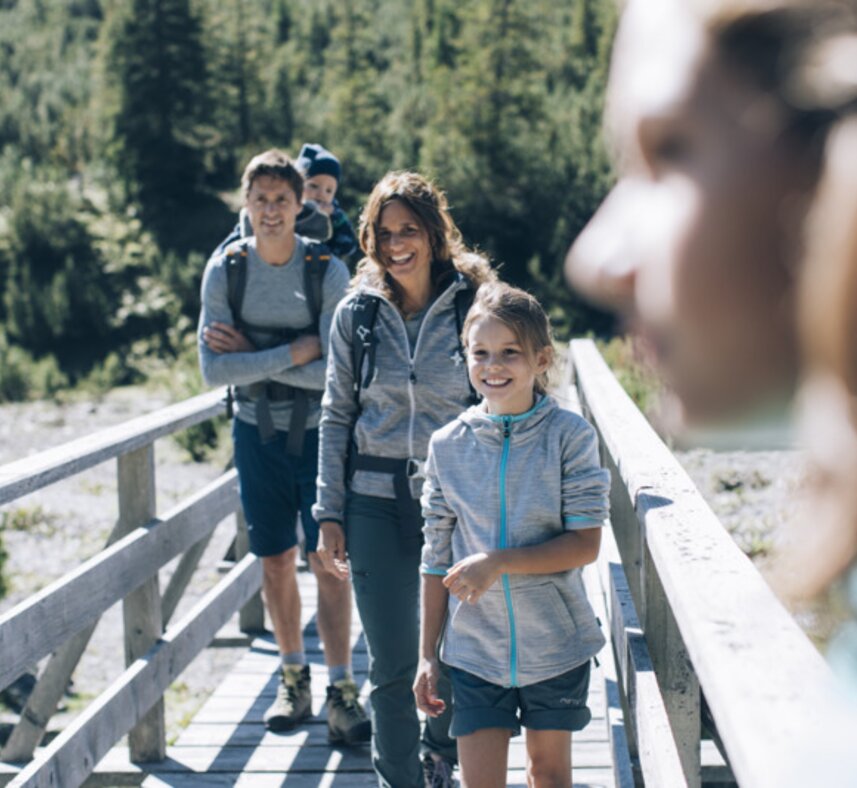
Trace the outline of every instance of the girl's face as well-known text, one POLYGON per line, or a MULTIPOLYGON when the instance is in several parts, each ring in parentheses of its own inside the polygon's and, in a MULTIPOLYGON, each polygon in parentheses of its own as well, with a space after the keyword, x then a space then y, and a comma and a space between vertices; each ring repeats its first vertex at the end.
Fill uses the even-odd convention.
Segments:
POLYGON ((543 349, 531 357, 511 329, 499 320, 487 316, 476 319, 469 328, 466 341, 469 376, 474 389, 483 396, 488 412, 499 415, 521 414, 533 407, 536 375, 546 370, 549 362, 548 349, 543 349))
POLYGON ((399 285, 408 291, 421 287, 430 280, 432 252, 428 234, 417 216, 400 201, 395 198, 381 210, 377 232, 377 245, 382 264, 399 285))
POLYGON ((813 184, 807 159, 783 138, 780 107, 719 60, 700 23, 681 0, 632 0, 620 31, 611 75, 609 111, 620 173, 619 182, 574 244, 565 263, 571 284, 594 299, 619 311, 650 346, 666 380, 679 399, 685 421, 716 421, 790 390, 796 367, 794 273, 806 194, 813 184))

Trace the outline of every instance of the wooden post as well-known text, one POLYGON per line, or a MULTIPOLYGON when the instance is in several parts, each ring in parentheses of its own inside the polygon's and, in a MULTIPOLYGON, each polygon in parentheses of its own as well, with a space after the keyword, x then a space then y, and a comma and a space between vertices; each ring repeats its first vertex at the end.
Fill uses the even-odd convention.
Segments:
MULTIPOLYGON (((119 528, 120 535, 124 535, 152 520, 156 513, 156 499, 153 443, 118 457, 119 528)), ((156 572, 153 577, 127 596, 123 603, 126 667, 147 652, 163 634, 158 576, 156 572)), ((166 737, 163 696, 129 733, 129 745, 130 759, 135 762, 162 761, 166 754, 166 737)))
MULTIPOLYGON (((256 592, 241 609, 239 615, 239 627, 241 631, 247 633, 265 631, 265 615, 261 592, 256 592)), ((235 554, 236 562, 240 562, 243 557, 249 553, 249 542, 246 523, 240 504, 236 514, 236 533, 235 554)))
POLYGON ((642 608, 643 628, 653 665, 689 788, 701 788, 701 710, 699 682, 649 551, 644 548, 643 563, 644 604, 642 608))

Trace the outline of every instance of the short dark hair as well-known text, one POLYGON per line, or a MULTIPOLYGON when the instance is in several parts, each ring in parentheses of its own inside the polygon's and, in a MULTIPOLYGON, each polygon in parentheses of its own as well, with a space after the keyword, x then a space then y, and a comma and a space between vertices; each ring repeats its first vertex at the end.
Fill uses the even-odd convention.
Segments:
POLYGON ((302 199, 304 183, 304 178, 289 155, 278 149, 270 149, 253 157, 247 165, 242 175, 241 183, 243 196, 246 198, 256 178, 264 176, 268 176, 288 182, 299 201, 302 199))

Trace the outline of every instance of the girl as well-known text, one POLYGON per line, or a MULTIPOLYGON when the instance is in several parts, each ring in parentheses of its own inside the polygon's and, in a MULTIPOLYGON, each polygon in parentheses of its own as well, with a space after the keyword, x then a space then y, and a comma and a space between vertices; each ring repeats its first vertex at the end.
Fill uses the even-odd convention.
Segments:
POLYGON ((426 541, 422 555, 423 607, 420 667, 414 686, 418 707, 431 717, 445 710, 436 690, 440 672, 436 651, 447 609, 449 617, 439 656, 450 668, 454 702, 451 734, 457 737, 462 777, 467 788, 505 786, 509 738, 525 726, 529 786, 571 786, 570 732, 584 728, 591 716, 586 704, 590 660, 605 642, 583 588, 580 567, 595 560, 600 544, 600 527, 607 514, 608 472, 599 467, 596 433, 581 417, 561 408, 544 390, 553 353, 548 318, 532 296, 502 283, 481 288, 462 329, 471 383, 485 399, 431 436, 422 498, 426 541))
POLYGON ((361 217, 359 236, 366 257, 359 263, 352 291, 337 307, 331 332, 326 389, 322 404, 317 502, 314 511, 322 529, 318 551, 330 572, 343 580, 351 576, 369 650, 373 731, 373 764, 382 787, 414 788, 451 786, 456 744, 448 735, 448 714, 431 719, 422 733, 411 689, 418 662, 419 567, 423 524, 418 499, 429 436, 467 406, 471 394, 459 346, 463 297, 470 303, 473 291, 495 275, 484 258, 466 249, 441 191, 419 174, 392 171, 374 187, 361 217))

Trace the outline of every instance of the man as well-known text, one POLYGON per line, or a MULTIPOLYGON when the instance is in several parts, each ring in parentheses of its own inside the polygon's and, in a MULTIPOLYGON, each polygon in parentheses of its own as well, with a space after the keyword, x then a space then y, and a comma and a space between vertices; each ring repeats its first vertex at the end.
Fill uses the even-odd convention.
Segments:
POLYGON ((351 589, 326 572, 315 552, 319 527, 310 514, 315 495, 320 399, 324 384, 328 338, 333 311, 348 285, 348 271, 341 261, 295 233, 295 222, 302 208, 303 178, 288 155, 271 149, 251 159, 242 177, 244 205, 255 234, 231 244, 208 261, 202 284, 202 308, 198 330, 201 371, 207 384, 234 386, 236 405, 233 436, 242 503, 248 525, 251 550, 262 559, 263 592, 282 659, 282 676, 276 700, 263 717, 273 731, 288 730, 311 715, 310 678, 301 636, 301 603, 297 583, 297 514, 300 510, 309 561, 318 581, 318 625, 330 678, 327 696, 329 740, 350 744, 370 740, 370 724, 357 698, 358 692, 350 672, 351 589))

